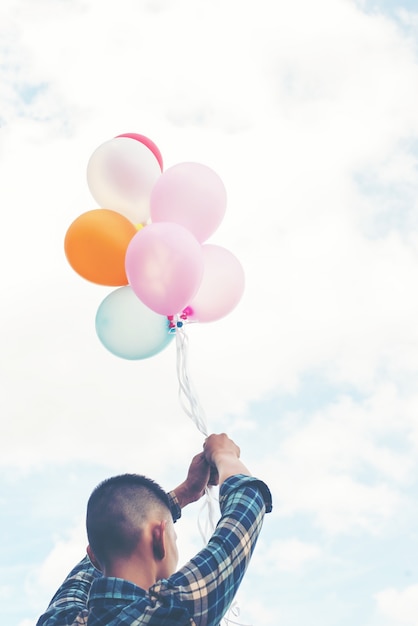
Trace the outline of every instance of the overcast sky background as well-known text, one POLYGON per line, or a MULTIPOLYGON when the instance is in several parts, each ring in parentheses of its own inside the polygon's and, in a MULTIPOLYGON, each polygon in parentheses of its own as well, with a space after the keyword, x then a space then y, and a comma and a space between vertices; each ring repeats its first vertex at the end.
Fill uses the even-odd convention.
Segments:
MULTIPOLYGON (((112 356, 99 342, 93 325, 97 308, 112 289, 86 282, 69 267, 62 248, 66 230, 75 218, 96 206, 86 183, 87 160, 101 143, 123 132, 139 132, 151 138, 160 149, 166 167, 188 160, 211 166, 227 186, 228 202, 225 218, 208 242, 225 246, 241 260, 246 276, 245 294, 235 310, 218 322, 188 325, 190 373, 212 432, 227 431, 239 444, 248 467, 270 485, 275 500, 239 598, 241 624, 259 626, 418 626, 417 452, 418 448, 418 0, 291 0, 208 0, 2 0, 0 11, 0 209, 1 327, 0 622, 12 626, 33 626, 68 570, 82 557, 85 549, 84 516, 87 497, 99 480, 118 472, 135 471, 151 475, 169 490, 182 480, 191 456, 201 448, 203 438, 179 405, 174 342, 153 358, 132 362, 112 356)), ((196 504, 177 526, 182 563, 200 548, 196 504)))

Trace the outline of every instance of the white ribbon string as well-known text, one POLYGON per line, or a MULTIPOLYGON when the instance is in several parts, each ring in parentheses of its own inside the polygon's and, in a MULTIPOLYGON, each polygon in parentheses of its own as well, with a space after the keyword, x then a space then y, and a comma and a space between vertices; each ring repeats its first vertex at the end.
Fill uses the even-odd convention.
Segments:
MULTIPOLYGON (((188 416, 195 424, 198 429, 206 438, 209 434, 207 422, 205 414, 191 380, 188 371, 188 338, 182 321, 176 320, 173 325, 176 335, 177 373, 179 384, 179 399, 181 407, 188 416)), ((219 516, 219 503, 214 494, 214 487, 208 486, 205 491, 206 497, 198 516, 198 526, 200 534, 205 546, 216 528, 216 523, 219 516), (205 509, 207 512, 205 523, 201 522, 205 509)), ((238 603, 234 600, 227 614, 220 623, 225 626, 231 625, 244 626, 229 616, 239 617, 240 611, 238 603)))
POLYGON ((184 325, 177 325, 176 330, 177 369, 177 374, 179 382, 179 397, 180 403, 184 411, 192 420, 202 434, 206 437, 209 435, 206 417, 191 381, 188 372, 188 338, 184 329, 184 325))
MULTIPOLYGON (((179 324, 176 328, 177 371, 179 383, 179 401, 184 411, 195 424, 199 431, 206 437, 209 435, 206 417, 203 409, 199 401, 188 372, 188 338, 183 325, 179 324)), ((212 487, 208 486, 205 491, 206 497, 198 517, 198 528, 204 542, 206 544, 215 529, 219 510, 218 502, 214 495, 212 487), (207 510, 206 523, 202 524, 202 516, 205 509, 207 510)))

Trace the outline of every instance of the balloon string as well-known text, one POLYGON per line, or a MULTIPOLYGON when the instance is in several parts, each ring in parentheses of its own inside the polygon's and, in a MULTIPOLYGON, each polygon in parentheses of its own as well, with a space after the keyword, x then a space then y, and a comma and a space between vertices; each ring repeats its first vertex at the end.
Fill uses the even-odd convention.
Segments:
MULTIPOLYGON (((176 327, 177 373, 179 384, 179 401, 184 411, 195 424, 199 431, 206 437, 209 435, 207 422, 205 414, 191 380, 188 371, 188 338, 182 322, 177 322, 176 327)), ((216 526, 216 522, 217 514, 219 509, 217 501, 213 494, 213 488, 209 486, 205 490, 206 496, 205 501, 198 518, 198 527, 203 540, 206 544, 212 534, 216 526), (207 509, 207 520, 205 525, 202 524, 201 519, 204 509, 207 509)))
POLYGON ((202 434, 206 437, 209 435, 206 417, 188 373, 188 338, 184 329, 184 325, 177 325, 176 330, 177 366, 177 374, 179 382, 179 397, 180 403, 184 411, 192 420, 202 434))
MULTIPOLYGON (((183 322, 169 317, 172 330, 176 332, 177 373, 179 384, 179 398, 180 404, 185 413, 193 421, 200 432, 206 437, 209 435, 207 421, 204 411, 201 405, 189 375, 188 368, 188 339, 183 322)), ((205 491, 205 499, 198 516, 198 528, 205 546, 214 531, 219 515, 219 503, 214 494, 214 487, 208 486, 205 491), (206 518, 206 522, 202 524, 202 517, 205 509, 207 513, 206 518)), ((224 626, 233 625, 240 626, 244 626, 229 616, 239 617, 240 610, 236 600, 234 600, 227 614, 220 623, 224 626)), ((183 321, 186 316, 182 316, 183 321)))

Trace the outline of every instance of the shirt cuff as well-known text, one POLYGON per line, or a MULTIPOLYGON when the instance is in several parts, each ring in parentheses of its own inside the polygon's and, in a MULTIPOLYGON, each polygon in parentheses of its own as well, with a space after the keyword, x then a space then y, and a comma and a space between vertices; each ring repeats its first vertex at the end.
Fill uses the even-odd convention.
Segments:
POLYGON ((238 475, 231 476, 224 481, 220 488, 220 502, 232 492, 243 487, 250 486, 256 487, 259 491, 264 501, 266 513, 272 512, 272 498, 271 493, 267 485, 262 481, 255 477, 242 474, 236 474, 238 475))
POLYGON ((170 510, 173 520, 174 524, 181 516, 181 508, 175 492, 174 490, 167 493, 167 495, 169 500, 170 510))

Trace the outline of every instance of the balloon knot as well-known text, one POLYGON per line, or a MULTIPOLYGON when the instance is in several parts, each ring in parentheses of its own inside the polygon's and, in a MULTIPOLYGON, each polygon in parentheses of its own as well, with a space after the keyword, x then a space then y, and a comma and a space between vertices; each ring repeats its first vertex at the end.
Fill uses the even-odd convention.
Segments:
POLYGON ((167 315, 169 330, 170 333, 175 333, 177 328, 179 329, 183 327, 184 323, 188 321, 188 314, 192 313, 192 309, 188 307, 179 314, 177 315, 167 315))

